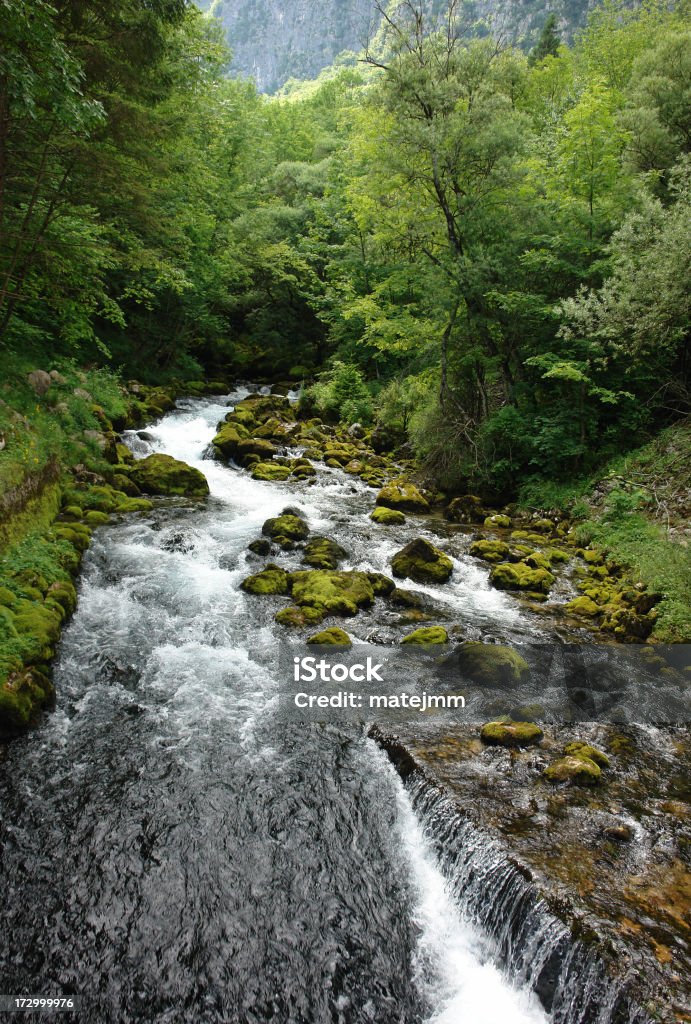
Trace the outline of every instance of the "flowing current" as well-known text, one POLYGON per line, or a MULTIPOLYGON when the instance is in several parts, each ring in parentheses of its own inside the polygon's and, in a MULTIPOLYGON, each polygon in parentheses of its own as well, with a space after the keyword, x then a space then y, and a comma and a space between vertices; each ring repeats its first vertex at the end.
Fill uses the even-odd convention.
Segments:
MULTIPOLYGON (((160 500, 152 513, 125 517, 98 531, 83 566, 78 610, 63 636, 55 671, 57 707, 37 730, 10 745, 0 765, 0 992, 80 996, 82 1021, 325 1024, 539 1024, 549 1019, 534 994, 502 972, 493 940, 463 914, 441 871, 436 853, 403 784, 382 751, 356 727, 278 727, 271 717, 275 694, 276 602, 243 594, 238 583, 261 564, 247 549, 266 519, 289 505, 300 509, 313 531, 337 539, 351 555, 347 567, 388 572, 391 553, 425 528, 414 521, 390 535, 369 521, 374 492, 340 471, 321 469, 315 485, 266 483, 204 457, 218 422, 247 391, 243 388, 224 399, 187 400, 150 430, 150 441, 127 435, 137 456, 163 451, 202 469, 212 489, 208 501, 160 500)), ((427 593, 467 628, 518 638, 531 629, 508 597, 489 588, 484 572, 449 541, 464 566, 445 587, 427 593)), ((348 625, 356 639, 395 640, 395 617, 381 610, 362 614, 348 625)), ((281 559, 298 567, 298 552, 281 559)))

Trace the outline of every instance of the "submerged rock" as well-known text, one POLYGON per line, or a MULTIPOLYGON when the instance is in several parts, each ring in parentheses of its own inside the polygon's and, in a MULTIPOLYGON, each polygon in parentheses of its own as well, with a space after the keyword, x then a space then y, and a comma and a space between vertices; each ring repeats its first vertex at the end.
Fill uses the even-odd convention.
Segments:
POLYGON ((299 628, 309 625, 313 625, 322 621, 324 615, 319 609, 306 606, 302 607, 294 606, 289 606, 276 613, 275 620, 277 623, 288 627, 299 628))
POLYGON ((397 480, 388 484, 379 491, 376 500, 377 505, 400 511, 418 512, 420 513, 429 511, 430 506, 426 499, 414 484, 407 481, 397 480))
POLYGON ((456 654, 461 673, 476 683, 488 685, 517 685, 530 677, 530 667, 526 660, 511 647, 471 641, 467 641, 458 648, 456 654))
POLYGON ((130 477, 143 492, 158 495, 196 497, 203 497, 209 494, 209 485, 203 473, 185 463, 165 454, 153 454, 135 464, 130 471, 130 477))
POLYGON ((418 538, 407 545, 392 557, 391 563, 394 575, 399 578, 409 578, 424 583, 441 583, 447 581, 453 572, 453 561, 439 549, 424 539, 418 538))
POLYGON ((533 745, 540 743, 543 737, 542 729, 533 722, 496 721, 485 724, 482 728, 480 735, 482 742, 488 745, 495 745, 509 747, 517 747, 533 745))
POLYGON ((271 550, 271 543, 267 538, 264 538, 253 541, 247 546, 251 552, 260 556, 265 556, 269 554, 271 550))

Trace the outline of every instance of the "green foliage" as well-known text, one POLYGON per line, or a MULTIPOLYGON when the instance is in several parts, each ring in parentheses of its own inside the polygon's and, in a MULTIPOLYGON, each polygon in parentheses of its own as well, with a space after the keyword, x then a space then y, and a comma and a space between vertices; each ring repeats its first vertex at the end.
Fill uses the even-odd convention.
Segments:
POLYGON ((307 396, 321 413, 334 416, 343 422, 350 424, 357 422, 370 423, 373 415, 372 399, 359 369, 355 365, 336 360, 330 369, 321 374, 318 382, 308 389, 307 396))

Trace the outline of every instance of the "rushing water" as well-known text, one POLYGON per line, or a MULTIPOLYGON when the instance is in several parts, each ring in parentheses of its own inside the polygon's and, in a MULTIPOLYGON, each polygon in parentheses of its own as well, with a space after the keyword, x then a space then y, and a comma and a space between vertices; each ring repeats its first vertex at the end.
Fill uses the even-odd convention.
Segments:
MULTIPOLYGON (((153 442, 128 437, 137 456, 164 451, 203 469, 212 495, 206 502, 160 500, 151 514, 126 517, 98 531, 83 567, 78 610, 64 634, 55 670, 58 706, 39 729, 12 744, 0 768, 0 873, 3 895, 0 916, 0 992, 81 995, 81 1021, 362 1024, 538 1024, 548 1019, 527 978, 501 972, 501 951, 490 931, 462 911, 408 792, 383 753, 356 728, 272 726, 272 699, 276 691, 274 602, 245 595, 237 586, 260 562, 246 550, 266 519, 289 505, 299 507, 314 531, 337 539, 351 553, 347 566, 389 572, 389 556, 425 524, 410 522, 392 537, 369 521, 373 492, 339 471, 322 470, 315 485, 263 483, 204 457, 217 423, 245 390, 224 399, 186 401, 151 429, 153 442)), ((532 629, 509 597, 489 588, 485 572, 464 554, 462 537, 448 539, 463 568, 444 588, 424 588, 444 619, 464 623, 473 636, 521 637, 532 629)), ((357 638, 391 639, 402 632, 393 612, 365 612, 348 626, 357 638)), ((298 566, 298 552, 284 560, 298 566)))

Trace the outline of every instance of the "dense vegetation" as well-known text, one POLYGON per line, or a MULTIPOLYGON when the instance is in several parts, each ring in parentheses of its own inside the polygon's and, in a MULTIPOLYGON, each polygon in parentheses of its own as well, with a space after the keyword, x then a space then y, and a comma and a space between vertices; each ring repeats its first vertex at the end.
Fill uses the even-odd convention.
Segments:
POLYGON ((306 397, 325 413, 347 419, 378 420, 450 489, 471 485, 506 497, 534 481, 576 478, 689 411, 689 239, 691 29, 684 5, 672 12, 654 0, 632 12, 615 2, 596 9, 573 48, 560 45, 551 20, 531 55, 464 32, 454 0, 435 25, 410 2, 389 10, 365 60, 331 68, 314 83, 294 84, 275 100, 259 96, 251 83, 225 78, 228 55, 217 26, 184 0, 0 1, 0 340, 5 366, 52 366, 70 359, 82 366, 102 365, 151 382, 214 375, 322 376, 306 397))

